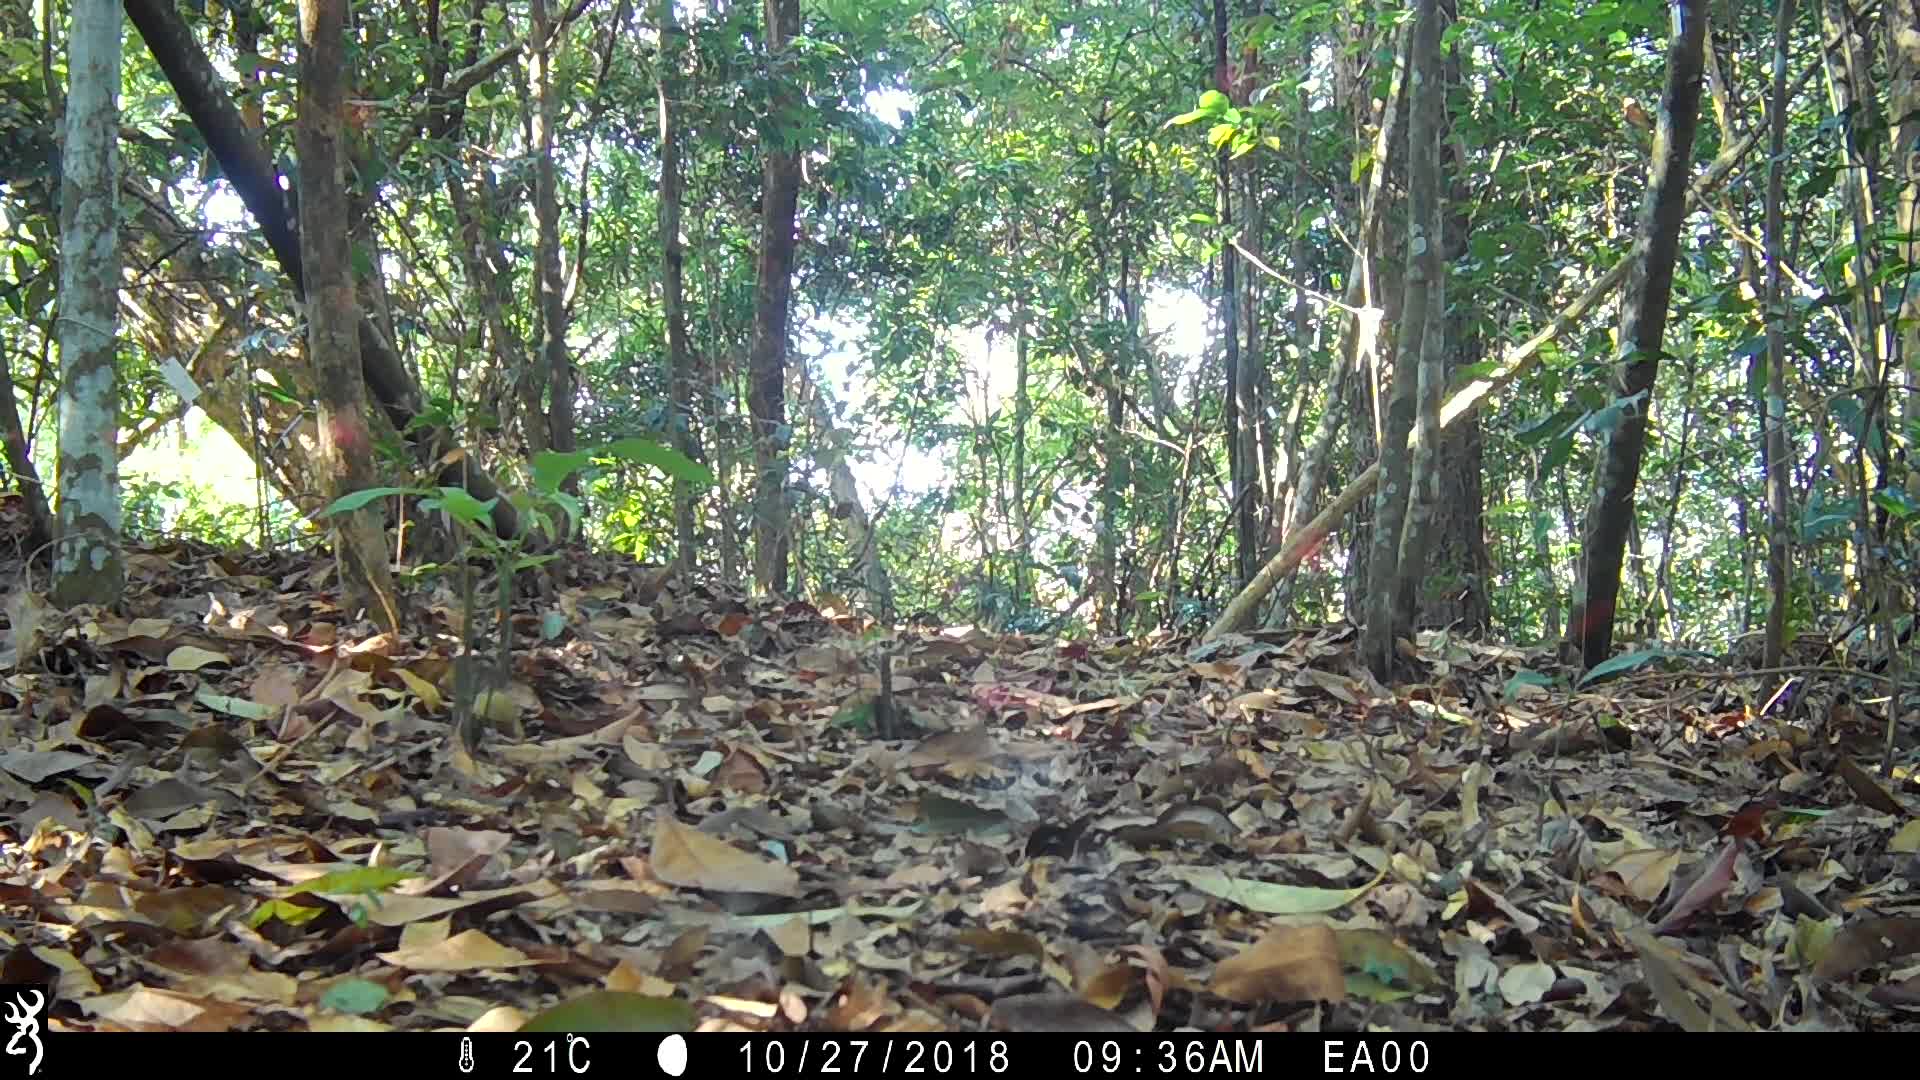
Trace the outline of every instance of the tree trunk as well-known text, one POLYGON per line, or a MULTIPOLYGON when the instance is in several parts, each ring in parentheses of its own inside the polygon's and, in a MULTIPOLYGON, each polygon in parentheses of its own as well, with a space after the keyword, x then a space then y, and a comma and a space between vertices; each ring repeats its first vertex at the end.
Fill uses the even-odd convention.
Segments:
MULTIPOLYGON (((1016 357, 1013 446, 1012 451, 1015 539, 1015 588, 1017 602, 1025 608, 1034 606, 1031 495, 1028 490, 1027 444, 1031 412, 1030 369, 1031 350, 1027 326, 1028 310, 1024 289, 1015 302, 1014 330, 1016 357)), ((1013 250, 1018 250, 1017 231, 1013 250)))
MULTIPOLYGON (((1508 386, 1532 369, 1546 345, 1569 331, 1625 281, 1640 257, 1637 246, 1594 282, 1585 291, 1555 314, 1548 324, 1527 339, 1503 352, 1496 368, 1456 390, 1440 409, 1443 434, 1480 407, 1490 395, 1508 386)), ((1251 624, 1265 596, 1309 554, 1317 549, 1379 481, 1378 462, 1360 473, 1312 519, 1297 525, 1248 586, 1235 596, 1203 636, 1212 641, 1251 624)), ((1750 133, 1725 147, 1686 194, 1688 209, 1720 186, 1757 142, 1757 135, 1750 133)), ((1811 74, 1810 70, 1795 81, 1796 90, 1811 74)))
POLYGON ((1361 632, 1360 651, 1377 680, 1391 681, 1396 663, 1396 639, 1411 620, 1411 612, 1399 609, 1403 526, 1414 519, 1409 509, 1418 499, 1409 444, 1416 415, 1430 316, 1439 317, 1433 303, 1440 237, 1434 230, 1438 215, 1439 23, 1437 0, 1418 0, 1409 68, 1408 183, 1408 255, 1403 306, 1378 455, 1380 482, 1376 493, 1368 569, 1366 620, 1361 632))
MULTIPOLYGON (((300 249, 293 222, 266 151, 222 89, 204 51, 169 0, 124 0, 124 7, 226 176, 248 207, 298 298, 305 292, 300 249)), ((418 388, 396 352, 370 321, 362 318, 357 326, 364 380, 395 430, 410 440, 421 457, 436 462, 436 479, 440 484, 463 487, 480 501, 495 500, 490 520, 498 536, 513 537, 520 533, 517 513, 487 473, 472 467, 467 455, 441 452, 435 448, 445 439, 445 431, 413 424, 420 410, 418 388)), ((476 65, 475 74, 485 74, 486 66, 476 65)))
POLYGON ((798 0, 764 0, 767 63, 774 87, 761 134, 763 161, 762 200, 762 242, 758 260, 755 319, 750 360, 749 408, 756 475, 752 512, 755 584, 762 592, 783 593, 787 588, 789 553, 789 510, 786 490, 790 434, 785 411, 785 381, 800 169, 795 145, 802 102, 787 66, 794 59, 787 53, 800 25, 798 0))
POLYGON ((1860 395, 1861 415, 1854 425, 1860 502, 1847 579, 1854 611, 1864 616, 1879 600, 1880 537, 1876 536, 1868 500, 1881 483, 1889 463, 1885 451, 1887 359, 1891 352, 1884 339, 1884 307, 1879 282, 1879 240, 1876 236, 1877 145, 1860 137, 1863 132, 1874 130, 1878 120, 1871 83, 1870 65, 1852 7, 1837 0, 1823 0, 1821 7, 1823 54, 1832 116, 1847 118, 1838 128, 1839 189, 1848 215, 1853 252, 1845 271, 1850 288, 1856 393, 1860 395))
MULTIPOLYGON (((1438 440, 1434 481, 1436 485, 1426 561, 1429 586, 1417 600, 1416 626, 1453 626, 1472 634, 1490 631, 1492 620, 1490 593, 1492 560, 1485 543, 1483 438, 1477 413, 1467 414, 1438 440)), ((1471 168, 1451 116, 1442 115, 1441 122, 1446 224, 1442 240, 1443 259, 1450 265, 1465 251, 1472 226, 1465 199, 1456 194, 1471 168)), ((1484 349, 1469 305, 1450 306, 1441 324, 1446 350, 1445 372, 1449 380, 1482 358, 1484 349)), ((1457 40, 1442 62, 1448 99, 1466 83, 1464 64, 1457 40)), ((1457 19, 1457 0, 1441 0, 1440 9, 1444 21, 1457 19)))
MULTIPOLYGON (((1426 183, 1425 247, 1414 259, 1420 271, 1408 290, 1424 285, 1427 307, 1418 347, 1415 422, 1418 435, 1410 447, 1411 467, 1404 523, 1399 537, 1393 609, 1395 632, 1411 632, 1426 590, 1427 569, 1439 490, 1438 455, 1441 451, 1439 411, 1446 381, 1449 350, 1444 250, 1446 239, 1442 136, 1445 129, 1446 80, 1441 65, 1438 44, 1443 16, 1436 3, 1430 55, 1423 62, 1422 79, 1431 83, 1424 95, 1426 143, 1414 141, 1422 124, 1410 124, 1409 164, 1414 174, 1413 193, 1426 183)), ((1402 345, 1408 362, 1414 361, 1411 338, 1402 345)), ((1411 199, 1410 213, 1417 213, 1421 203, 1411 199)))
MULTIPOLYGON (((348 198, 344 177, 345 41, 347 0, 300 0, 297 142, 301 196, 299 202, 302 260, 307 288, 309 359, 317 380, 321 461, 332 499, 375 486, 373 452, 357 330, 360 319, 353 281, 347 230, 348 198)), ((335 517, 334 523, 342 589, 352 609, 362 605, 386 632, 396 632, 401 623, 384 541, 378 504, 335 517)))
MULTIPOLYGON (((533 142, 539 325, 541 329, 539 357, 551 393, 545 420, 547 447, 563 453, 576 449, 575 376, 566 342, 567 322, 558 220, 559 214, 554 139, 558 112, 552 73, 559 43, 544 0, 528 0, 533 39, 529 52, 533 142)), ((577 481, 570 475, 566 481, 569 491, 577 490, 577 481)), ((529 416, 529 427, 538 421, 529 416)))
POLYGON ((816 461, 827 474, 833 502, 833 516, 842 522, 848 549, 853 558, 855 578, 866 591, 869 608, 885 623, 890 624, 893 617, 890 581, 881 558, 873 521, 860 497, 858 483, 849 464, 849 451, 853 443, 853 437, 837 425, 818 386, 804 387, 804 398, 821 446, 815 454, 816 461))
POLYGON ((1700 0, 1675 0, 1672 9, 1676 31, 1669 45, 1666 80, 1654 139, 1650 179, 1634 240, 1638 253, 1623 297, 1619 337, 1621 353, 1614 375, 1614 418, 1602 437, 1593 495, 1587 513, 1581 556, 1583 569, 1569 619, 1567 638, 1589 669, 1605 660, 1611 650, 1625 544, 1633 520, 1634 504, 1666 322, 1681 225, 1688 209, 1687 184, 1700 101, 1704 20, 1700 0))
POLYGON ((1767 264, 1765 301, 1767 371, 1761 455, 1766 481, 1769 524, 1767 570, 1770 594, 1763 648, 1763 667, 1774 668, 1784 663, 1787 615, 1791 602, 1790 573, 1790 465, 1786 427, 1786 369, 1784 260, 1785 136, 1787 124, 1787 53, 1796 0, 1777 0, 1774 42, 1764 237, 1767 264))
MULTIPOLYGON (((673 0, 660 0, 657 87, 661 171, 659 212, 661 237, 663 307, 667 330, 670 384, 672 446, 691 461, 698 457, 692 425, 694 379, 685 313, 684 254, 681 232, 683 186, 675 94, 678 90, 682 32, 676 21, 673 0)), ((696 492, 690 479, 676 475, 673 481, 673 494, 676 564, 683 570, 691 570, 697 563, 695 528, 696 492)))
POLYGON ((1410 26, 1403 24, 1396 34, 1396 62, 1387 100, 1375 130, 1368 186, 1358 194, 1358 240, 1347 276, 1342 308, 1350 323, 1338 358, 1328 369, 1323 398, 1330 406, 1323 408, 1301 462, 1287 519, 1296 525, 1313 517, 1336 439, 1349 410, 1336 405, 1348 380, 1366 381, 1368 371, 1381 362, 1383 312, 1378 270, 1381 229, 1396 128, 1405 105, 1410 26))
MULTIPOLYGON (((1886 4, 1889 81, 1889 116, 1893 117, 1891 167, 1900 184, 1896 206, 1896 234, 1906 238, 1895 247, 1905 265, 1920 265, 1920 0, 1893 0, 1886 4)), ((1902 279, 1902 295, 1898 320, 1897 355, 1901 358, 1905 392, 1900 394, 1903 428, 1911 430, 1920 423, 1920 287, 1911 276, 1902 279)))
MULTIPOLYGON (((4 460, 25 505, 29 523, 28 544, 29 558, 36 558, 51 545, 54 535, 53 516, 47 500, 45 488, 32 457, 31 444, 20 418, 15 395, 9 392, 0 403, 0 443, 4 449, 4 460)), ((10 341, 0 338, 0 388, 15 387, 9 353, 10 341)))
MULTIPOLYGON (((1237 254, 1232 243, 1221 245, 1218 296, 1226 378, 1223 400, 1225 436, 1228 444, 1230 509, 1236 543, 1236 587, 1244 587, 1257 566, 1257 509, 1254 483, 1255 463, 1249 458, 1243 429, 1256 422, 1256 417, 1245 408, 1244 385, 1247 381, 1241 365, 1237 254)), ((1226 0, 1213 0, 1212 20, 1216 89, 1231 97, 1234 90, 1229 50, 1230 24, 1226 0)), ((1229 147, 1222 146, 1216 157, 1216 217, 1220 227, 1231 237, 1237 233, 1232 195, 1233 168, 1229 147)))
POLYGON ((61 608, 82 604, 117 606, 125 588, 125 563, 120 547, 121 516, 117 453, 118 397, 116 358, 121 261, 118 246, 118 94, 121 78, 121 15, 114 0, 74 0, 69 41, 66 137, 61 157, 62 257, 58 318, 61 381, 56 542, 50 598, 61 608))

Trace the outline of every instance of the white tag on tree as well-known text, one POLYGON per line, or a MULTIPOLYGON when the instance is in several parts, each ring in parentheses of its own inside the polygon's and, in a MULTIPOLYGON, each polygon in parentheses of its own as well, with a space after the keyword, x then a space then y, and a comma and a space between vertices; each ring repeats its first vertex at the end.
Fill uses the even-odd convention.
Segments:
POLYGON ((175 358, 169 357, 162 362, 161 371, 168 384, 176 393, 184 404, 191 406, 196 402, 201 392, 190 374, 175 358))

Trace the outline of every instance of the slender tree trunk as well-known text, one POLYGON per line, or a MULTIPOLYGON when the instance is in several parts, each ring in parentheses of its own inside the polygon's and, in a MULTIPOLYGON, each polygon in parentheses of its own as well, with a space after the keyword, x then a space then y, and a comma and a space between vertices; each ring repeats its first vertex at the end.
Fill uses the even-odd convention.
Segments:
MULTIPOLYGON (((564 453, 576 449, 576 377, 566 342, 568 324, 558 223, 559 215, 556 166, 554 149, 558 111, 553 70, 560 45, 544 0, 528 0, 534 40, 529 55, 533 99, 532 126, 535 148, 534 171, 538 289, 541 334, 540 362, 544 367, 551 395, 547 415, 547 445, 564 453)), ((570 490, 575 481, 568 477, 570 490)))
MULTIPOLYGON (((1893 118, 1891 168, 1900 185, 1896 199, 1896 231, 1903 239, 1895 248, 1906 265, 1920 265, 1920 0, 1889 0, 1885 3, 1889 78, 1889 116, 1893 118)), ((1903 393, 1899 393, 1904 427, 1910 430, 1920 422, 1920 355, 1920 284, 1911 276, 1902 277, 1894 369, 1903 372, 1903 393)))
POLYGON ((1675 460, 1661 532, 1663 539, 1661 556, 1655 574, 1655 584, 1666 620, 1665 631, 1670 640, 1678 640, 1682 633, 1675 615, 1674 592, 1672 585, 1672 564, 1681 541, 1677 526, 1679 509, 1690 471, 1686 466, 1696 423, 1695 393, 1697 357, 1690 353, 1685 360, 1685 378, 1680 396, 1684 403, 1675 460))
POLYGON ((767 60, 774 87, 768 112, 774 120, 761 125, 763 162, 762 237, 757 276, 755 321, 750 363, 749 413, 752 421, 755 468, 753 523, 755 585, 764 592, 783 593, 787 588, 789 553, 789 512, 786 489, 790 434, 786 420, 785 385, 797 205, 800 177, 799 156, 794 145, 798 133, 785 127, 799 111, 800 101, 787 65, 793 62, 788 50, 800 27, 799 0, 764 0, 767 60))
MULTIPOLYGON (((1253 486, 1254 462, 1248 459, 1243 428, 1257 420, 1247 409, 1242 386, 1247 380, 1241 364, 1237 255, 1232 243, 1221 247, 1218 289, 1220 319, 1225 361, 1224 423, 1229 455, 1229 486, 1236 543, 1236 584, 1242 588, 1251 578, 1257 563, 1257 511, 1253 486)), ((1229 47, 1230 22, 1226 0, 1213 0, 1213 35, 1216 88, 1231 97, 1233 93, 1229 47)), ((1229 149, 1222 146, 1216 158, 1216 219, 1230 235, 1237 234, 1232 193, 1234 172, 1229 149)))
POLYGON ((807 385, 801 394, 815 429, 818 446, 814 459, 828 476, 834 517, 842 522, 848 551, 853 560, 855 577, 866 591, 866 600, 872 610, 884 620, 891 621, 891 586, 880 553, 874 523, 860 496, 858 483, 849 463, 854 440, 852 435, 837 425, 818 386, 807 385))
MULTIPOLYGON (((1625 281, 1640 257, 1637 246, 1552 317, 1548 324, 1527 339, 1505 350, 1494 370, 1479 376, 1450 395, 1440 410, 1443 434, 1482 405, 1491 394, 1508 386, 1535 366, 1545 345, 1569 331, 1625 281)), ((1377 461, 1363 471, 1310 520, 1298 524, 1257 574, 1254 581, 1233 598, 1203 636, 1211 641, 1251 624, 1265 596, 1310 553, 1318 549, 1346 515, 1372 490, 1380 478, 1377 461)), ((1758 138, 1751 133, 1724 147, 1686 194, 1688 208, 1715 191, 1753 147, 1758 138)), ((1811 69, 1796 80, 1795 90, 1811 76, 1811 69)))
POLYGON ((1878 601, 1878 545, 1867 500, 1885 472, 1886 361, 1891 352, 1882 339, 1884 302, 1880 294, 1876 207, 1877 172, 1876 145, 1861 138, 1861 132, 1872 130, 1878 121, 1870 78, 1870 65, 1852 7, 1840 0, 1823 0, 1821 7, 1823 55, 1832 115, 1847 118, 1839 127, 1838 156, 1842 182, 1839 187, 1849 219, 1853 256, 1846 269, 1851 290, 1855 378, 1863 406, 1854 432, 1865 449, 1857 454, 1860 512, 1853 538, 1848 580, 1854 611, 1864 614, 1878 601))
POLYGON ((25 505, 29 523, 28 550, 35 557, 49 547, 54 537, 53 517, 39 473, 32 458, 31 443, 22 424, 13 390, 16 385, 11 371, 9 340, 0 339, 0 391, 5 393, 4 399, 0 399, 0 442, 3 446, 6 466, 25 505))
MULTIPOLYGON (((169 0, 123 0, 124 8, 232 186, 245 202, 297 297, 304 296, 304 275, 296 229, 266 150, 221 88, 218 76, 187 24, 169 0)), ((498 488, 488 474, 472 467, 468 455, 447 454, 438 446, 444 431, 414 424, 420 411, 418 386, 388 340, 364 317, 358 327, 365 382, 395 431, 408 438, 425 461, 438 462, 434 469, 438 483, 462 487, 480 501, 494 501, 490 519, 498 536, 511 537, 519 534, 518 514, 510 500, 497 498, 498 488)), ((494 68, 484 63, 462 75, 466 88, 494 68)), ((503 49, 498 63, 512 58, 514 52, 503 49)))
MULTIPOLYGON (((1466 415, 1439 439, 1435 452, 1433 507, 1426 562, 1429 587, 1418 599, 1415 626, 1453 626, 1474 634, 1491 629, 1492 556, 1486 548, 1484 439, 1477 413, 1466 415)), ((1472 169, 1461 133, 1443 107, 1440 127, 1443 213, 1442 260, 1450 266, 1465 253, 1472 224, 1463 186, 1472 169)), ((1484 348, 1477 325, 1476 305, 1449 303, 1439 325, 1445 345, 1445 375, 1448 381, 1483 358, 1484 348)), ((1465 64, 1457 39, 1442 61, 1447 101, 1467 83, 1465 64)), ((1457 19, 1457 0, 1440 0, 1442 26, 1457 19)))
MULTIPOLYGON (((1014 327, 1016 358, 1013 446, 1013 488, 1015 496, 1014 511, 1016 533, 1015 572, 1017 597, 1022 606, 1034 606, 1031 499, 1028 489, 1027 466, 1027 440, 1031 414, 1030 379, 1030 342, 1027 327, 1028 309, 1024 295, 1016 301, 1014 327)), ((1017 232, 1014 247, 1018 249, 1017 232)))
MULTIPOLYGON (((296 134, 300 165, 300 233, 308 301, 308 347, 319 391, 320 458, 334 498, 376 486, 357 328, 359 324, 347 233, 348 199, 344 177, 345 43, 347 0, 300 0, 299 86, 296 134)), ((343 589, 355 606, 362 605, 384 630, 394 633, 401 624, 377 504, 335 517, 336 550, 343 589)))
POLYGON ((1790 605, 1790 466, 1786 428, 1786 374, 1784 264, 1785 135, 1787 124, 1788 47, 1795 11, 1795 0, 1777 0, 1770 111, 1770 135, 1765 213, 1767 370, 1761 458, 1766 478, 1769 531, 1767 574, 1771 593, 1763 650, 1763 667, 1780 667, 1785 656, 1787 615, 1790 605))
MULTIPOLYGON (((673 446, 690 460, 698 455, 692 424, 694 375, 688 340, 684 296, 684 251, 681 234, 683 186, 675 95, 680 85, 681 30, 676 21, 673 0, 660 0, 658 9, 660 41, 657 84, 661 170, 659 215, 661 232, 663 305, 667 330, 672 409, 671 430, 673 446)), ((677 475, 673 482, 676 559, 682 570, 692 570, 697 560, 695 533, 695 492, 691 481, 677 475)))
POLYGON ((1126 574, 1120 560, 1122 522, 1125 512, 1125 489, 1128 485, 1127 443, 1123 428, 1124 418, 1123 397, 1124 369, 1114 352, 1107 352, 1106 358, 1108 365, 1103 393, 1106 421, 1101 434, 1102 448, 1101 504, 1098 545, 1101 572, 1099 611, 1101 628, 1115 634, 1123 632, 1125 613, 1122 609, 1122 599, 1127 593, 1126 574))
POLYGON ((1602 662, 1611 650, 1626 538, 1633 519, 1634 502, 1667 317, 1680 231, 1688 206, 1687 185, 1700 102, 1704 22, 1701 0, 1673 0, 1675 32, 1668 48, 1667 77, 1654 138, 1650 179, 1635 237, 1638 252, 1622 303, 1619 358, 1614 375, 1615 420, 1603 435, 1593 495, 1588 511, 1581 557, 1584 571, 1569 619, 1567 638, 1590 668, 1602 662))
POLYGON ((75 0, 69 41, 66 137, 62 155, 62 262, 57 326, 61 370, 57 519, 51 597, 61 608, 81 604, 118 605, 125 587, 117 452, 118 390, 116 358, 121 261, 118 246, 118 93, 121 77, 121 11, 113 0, 75 0))
POLYGON ((1528 505, 1531 509, 1530 526, 1533 542, 1533 552, 1542 587, 1539 592, 1543 598, 1543 617, 1540 640, 1551 640, 1564 624, 1551 542, 1552 530, 1552 515, 1546 504, 1548 492, 1537 467, 1529 470, 1527 482, 1528 505))
POLYGON ((1322 410, 1302 459, 1287 520, 1297 524, 1313 517, 1338 433, 1349 412, 1337 404, 1342 398, 1341 387, 1350 379, 1362 379, 1382 361, 1384 311, 1377 267, 1381 249, 1381 228, 1397 124, 1405 109, 1411 26, 1403 24, 1398 31, 1395 49, 1396 62, 1385 107, 1381 111, 1373 140, 1369 181, 1359 197, 1357 239, 1342 304, 1350 325, 1337 360, 1329 366, 1323 400, 1329 404, 1322 410))
POLYGON ((1419 342, 1415 421, 1417 436, 1410 447, 1411 469, 1406 515, 1400 536, 1394 614, 1396 628, 1412 632, 1426 593, 1426 579, 1440 487, 1438 461, 1445 447, 1440 436, 1439 412, 1445 388, 1449 353, 1445 250, 1447 245, 1446 178, 1441 167, 1446 158, 1443 141, 1447 128, 1445 101, 1450 82, 1438 46, 1448 16, 1436 2, 1430 54, 1424 61, 1426 144, 1412 139, 1421 126, 1410 123, 1409 161, 1416 178, 1431 185, 1426 197, 1425 247, 1415 257, 1427 294, 1427 310, 1419 342))
POLYGON ((1368 594, 1359 650, 1376 678, 1384 682, 1393 678, 1397 638, 1412 616, 1400 607, 1404 524, 1415 520, 1409 508, 1419 501, 1409 446, 1419 397, 1420 368, 1426 363, 1428 325, 1438 314, 1433 303, 1440 237, 1434 228, 1438 219, 1439 21, 1437 0, 1417 0, 1409 79, 1407 268, 1403 307, 1379 446, 1380 483, 1376 493, 1368 572, 1368 594))

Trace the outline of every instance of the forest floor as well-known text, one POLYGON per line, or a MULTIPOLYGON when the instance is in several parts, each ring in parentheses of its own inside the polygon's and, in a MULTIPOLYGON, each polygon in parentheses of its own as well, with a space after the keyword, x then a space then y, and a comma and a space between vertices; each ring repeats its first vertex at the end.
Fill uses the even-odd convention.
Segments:
POLYGON ((580 554, 555 563, 555 589, 516 611, 512 685, 490 700, 499 727, 469 755, 450 737, 452 670, 462 616, 455 589, 423 582, 404 635, 377 635, 337 607, 330 559, 224 552, 184 543, 132 552, 125 613, 49 610, 16 575, 0 630, 3 980, 54 985, 53 1030, 513 1030, 530 1020, 575 1030, 999 1030, 1920 1029, 1920 798, 1911 725, 1901 735, 1902 773, 1878 776, 1884 728, 1842 676, 1805 677, 1788 707, 1763 708, 1780 682, 1717 667, 1632 673, 1585 687, 1546 653, 1423 633, 1404 685, 1388 693, 1359 670, 1349 628, 1259 633, 1220 640, 1058 641, 922 628, 897 634, 893 691, 913 730, 891 740, 871 731, 880 640, 871 621, 826 598, 775 605, 677 581, 618 557, 580 554))

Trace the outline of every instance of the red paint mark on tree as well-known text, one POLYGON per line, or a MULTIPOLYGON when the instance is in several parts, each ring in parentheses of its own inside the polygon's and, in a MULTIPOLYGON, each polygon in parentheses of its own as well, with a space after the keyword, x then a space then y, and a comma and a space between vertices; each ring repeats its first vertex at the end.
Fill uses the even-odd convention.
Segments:
POLYGON ((342 454, 365 454, 369 452, 370 441, 366 426, 353 417, 344 415, 334 415, 330 421, 330 431, 334 444, 342 454))

